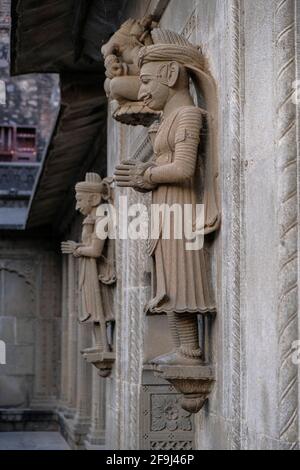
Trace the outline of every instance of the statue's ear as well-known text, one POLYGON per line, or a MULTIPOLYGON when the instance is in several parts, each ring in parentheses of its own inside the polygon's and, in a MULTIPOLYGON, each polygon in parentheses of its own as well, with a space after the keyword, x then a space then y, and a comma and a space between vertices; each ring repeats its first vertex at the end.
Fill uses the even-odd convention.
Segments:
POLYGON ((96 194, 96 193, 91 195, 91 200, 90 198, 91 204, 94 208, 95 207, 99 205, 100 205, 101 199, 101 194, 96 194))
POLYGON ((174 87, 176 84, 178 80, 180 72, 180 67, 178 63, 176 62, 171 62, 168 66, 168 83, 169 87, 174 87))

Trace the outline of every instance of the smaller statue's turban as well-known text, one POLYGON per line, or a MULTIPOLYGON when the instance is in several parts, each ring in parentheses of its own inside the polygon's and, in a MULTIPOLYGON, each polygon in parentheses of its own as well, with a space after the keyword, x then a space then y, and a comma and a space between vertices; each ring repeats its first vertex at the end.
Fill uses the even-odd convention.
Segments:
POLYGON ((102 193, 103 191, 103 185, 101 177, 98 174, 94 173, 88 173, 87 172, 85 181, 81 182, 80 182, 75 186, 75 190, 78 192, 98 193, 102 193))

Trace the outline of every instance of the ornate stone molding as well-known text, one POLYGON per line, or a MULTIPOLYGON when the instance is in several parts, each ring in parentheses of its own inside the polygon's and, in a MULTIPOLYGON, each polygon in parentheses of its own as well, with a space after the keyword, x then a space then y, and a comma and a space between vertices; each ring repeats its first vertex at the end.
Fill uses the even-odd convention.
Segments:
POLYGON ((194 447, 194 420, 192 414, 182 409, 180 401, 180 397, 172 386, 163 380, 156 378, 153 374, 152 370, 149 366, 145 366, 143 373, 143 383, 141 396, 140 439, 140 448, 144 450, 192 450, 194 447))
POLYGON ((240 0, 230 0, 229 20, 230 34, 230 58, 231 62, 230 93, 229 99, 230 105, 230 143, 232 159, 231 164, 231 222, 229 264, 230 278, 229 293, 230 311, 231 364, 231 388, 232 410, 233 417, 232 426, 232 449, 239 449, 241 446, 241 327, 240 308, 241 286, 241 175, 242 168, 241 161, 241 149, 242 145, 241 126, 241 104, 242 96, 241 73, 241 4, 240 0))
POLYGON ((292 363, 293 342, 298 339, 298 243, 298 199, 297 176, 297 151, 296 106, 292 99, 294 92, 293 84, 296 79, 296 2, 292 0, 277 0, 275 14, 276 45, 275 52, 276 59, 277 137, 278 187, 278 202, 279 252, 278 303, 279 341, 280 367, 279 372, 279 412, 280 440, 284 448, 295 449, 299 446, 298 412, 298 373, 297 366, 292 363))
POLYGON ((183 29, 181 35, 188 39, 189 39, 192 34, 196 28, 197 24, 197 10, 195 9, 188 19, 183 29))

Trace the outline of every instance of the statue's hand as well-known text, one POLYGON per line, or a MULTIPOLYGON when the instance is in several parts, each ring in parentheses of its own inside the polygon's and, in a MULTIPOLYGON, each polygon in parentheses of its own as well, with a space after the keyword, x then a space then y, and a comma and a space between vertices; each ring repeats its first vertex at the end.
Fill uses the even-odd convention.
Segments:
POLYGON ((75 251, 78 247, 79 246, 77 242, 71 241, 61 242, 61 250, 63 254, 71 254, 73 255, 75 251))
POLYGON ((144 177, 146 170, 156 165, 152 162, 143 163, 129 160, 124 162, 116 167, 115 174, 115 179, 118 187, 130 187, 136 190, 136 191, 144 193, 152 191, 156 188, 156 185, 149 183, 144 177))

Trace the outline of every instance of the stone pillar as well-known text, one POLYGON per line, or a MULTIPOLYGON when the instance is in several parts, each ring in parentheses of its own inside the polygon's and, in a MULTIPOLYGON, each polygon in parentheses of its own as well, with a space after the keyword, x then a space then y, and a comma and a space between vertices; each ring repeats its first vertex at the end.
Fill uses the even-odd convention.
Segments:
MULTIPOLYGON (((35 368, 34 389, 34 396, 31 405, 32 408, 45 409, 53 409, 56 405, 59 394, 58 388, 59 384, 59 369, 60 347, 60 301, 61 273, 60 264, 54 253, 44 253, 42 257, 36 261, 32 268, 38 275, 36 287, 38 302, 37 315, 35 321, 35 347, 34 364, 35 368)), ((33 326, 24 324, 20 326, 23 336, 28 328, 28 333, 33 334, 33 326)))
POLYGON ((299 423, 298 368, 292 361, 293 344, 298 340, 299 313, 298 280, 299 269, 298 262, 299 249, 298 242, 299 221, 298 217, 299 203, 299 189, 298 184, 299 158, 297 158, 297 125, 296 121, 297 109, 296 102, 291 98, 294 94, 296 76, 296 7, 299 3, 294 0, 277 0, 275 8, 276 48, 276 61, 277 137, 278 189, 277 202, 279 211, 278 216, 279 236, 280 240, 278 253, 279 263, 278 304, 279 352, 280 356, 279 373, 279 437, 282 448, 290 450, 299 449, 299 423))
POLYGON ((76 310, 77 306, 75 301, 76 297, 76 287, 75 264, 75 260, 73 256, 68 256, 68 356, 68 369, 67 392, 67 410, 66 417, 70 418, 74 417, 76 405, 77 365, 77 319, 76 310))
POLYGON ((105 379, 100 378, 96 369, 94 366, 92 369, 92 404, 90 426, 89 432, 86 440, 85 445, 87 450, 100 450, 104 448, 105 440, 105 386, 106 388, 105 379))
POLYGON ((89 346, 89 329, 81 325, 78 325, 78 341, 77 364, 77 383, 76 412, 74 420, 74 425, 78 433, 83 434, 87 433, 90 421, 91 413, 90 391, 91 383, 91 366, 83 358, 81 351, 89 346))
POLYGON ((77 369, 77 383, 76 412, 73 425, 74 425, 74 430, 77 434, 77 438, 81 443, 88 432, 91 418, 91 395, 90 391, 91 387, 91 379, 92 369, 91 365, 86 362, 82 356, 81 351, 89 346, 89 342, 91 334, 90 329, 87 325, 85 326, 78 324, 77 369))
MULTIPOLYGON (((139 423, 140 397, 142 390, 142 380, 144 331, 145 323, 144 307, 147 303, 150 294, 149 279, 146 274, 150 270, 148 258, 146 254, 146 242, 119 239, 117 243, 117 284, 115 304, 116 316, 116 361, 112 379, 110 379, 109 386, 114 398, 110 399, 109 420, 109 438, 107 444, 108 448, 133 450, 139 448, 139 439, 140 427, 139 423)), ((117 146, 108 147, 112 154, 107 156, 110 166, 109 171, 113 174, 114 167, 117 163, 116 158, 120 161, 131 158, 143 161, 147 160, 152 154, 152 150, 146 129, 138 128, 129 128, 109 121, 109 141, 118 142, 117 146)), ((117 211, 120 203, 120 197, 128 197, 128 205, 149 202, 148 197, 129 190, 120 190, 117 195, 116 205, 117 211)), ((127 222, 124 212, 120 210, 125 219, 119 220, 120 231, 127 227, 127 222)))
POLYGON ((61 380, 60 401, 60 405, 63 410, 67 406, 68 391, 68 302, 68 258, 65 256, 63 256, 62 261, 62 299, 61 303, 62 321, 61 344, 61 380))

